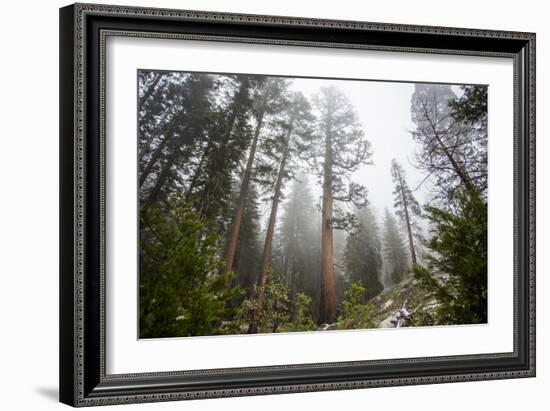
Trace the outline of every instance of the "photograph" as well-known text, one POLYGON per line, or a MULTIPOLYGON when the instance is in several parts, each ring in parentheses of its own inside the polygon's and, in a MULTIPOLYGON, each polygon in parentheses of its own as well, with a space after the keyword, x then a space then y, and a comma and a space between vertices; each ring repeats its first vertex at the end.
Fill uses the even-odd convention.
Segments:
MULTIPOLYGON (((230 8, 224 3, 201 10, 169 2, 161 7, 75 3, 59 7, 59 82, 44 82, 44 97, 57 94, 47 88, 59 84, 59 113, 44 105, 49 121, 59 127, 58 161, 59 254, 48 250, 47 257, 59 260, 59 282, 44 296, 59 295, 57 333, 45 339, 58 351, 59 402, 75 407, 151 403, 200 400, 219 408, 219 399, 248 396, 251 406, 278 409, 293 398, 319 399, 315 393, 346 390, 319 405, 327 409, 364 401, 387 408, 389 391, 395 392, 396 408, 440 409, 452 396, 457 409, 477 408, 480 399, 517 409, 546 382, 537 375, 536 226, 536 152, 536 60, 541 56, 536 37, 546 26, 517 6, 511 15, 460 6, 453 14, 434 5, 424 8, 389 5, 310 7, 292 1, 292 8, 230 8)), ((46 168, 29 171, 29 182, 13 204, 34 209, 46 184, 35 184, 46 168)), ((21 124, 44 126, 41 109, 32 113, 33 121, 17 121, 11 136, 21 135, 21 124)), ((57 156, 42 148, 38 157, 50 166, 57 156)), ((27 172, 19 157, 11 155, 12 170, 27 172)), ((6 79, 36 78, 34 63, 26 76, 15 73, 6 79)), ((15 259, 19 267, 28 261, 45 261, 39 257, 15 259)), ((11 81, 6 84, 19 90, 27 82, 11 81)), ((26 107, 29 93, 19 93, 25 101, 13 107, 26 107)), ((43 145, 44 132, 30 133, 43 145)), ((21 231, 22 244, 28 244, 28 230, 21 231)), ((52 228, 40 246, 51 243, 52 228)))
POLYGON ((488 324, 487 240, 488 186, 488 84, 455 84, 359 79, 296 77, 260 74, 175 71, 139 68, 136 75, 138 239, 138 338, 143 339, 229 335, 310 332, 488 324))

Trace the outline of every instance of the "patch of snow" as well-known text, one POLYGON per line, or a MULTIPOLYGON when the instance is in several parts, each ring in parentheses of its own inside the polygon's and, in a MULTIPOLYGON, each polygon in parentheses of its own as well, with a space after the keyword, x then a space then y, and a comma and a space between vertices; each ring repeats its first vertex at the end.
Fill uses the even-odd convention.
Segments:
POLYGON ((393 301, 394 300, 391 299, 387 300, 384 304, 381 309, 381 311, 385 310, 390 307, 393 303, 393 301))
POLYGON ((394 319, 394 315, 393 313, 391 314, 379 323, 379 328, 394 328, 394 323, 393 325, 392 320, 394 319))

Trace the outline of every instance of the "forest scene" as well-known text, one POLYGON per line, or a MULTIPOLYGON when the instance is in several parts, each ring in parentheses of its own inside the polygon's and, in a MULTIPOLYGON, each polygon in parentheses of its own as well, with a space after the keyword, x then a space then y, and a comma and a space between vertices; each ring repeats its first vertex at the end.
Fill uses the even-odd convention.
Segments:
POLYGON ((152 338, 345 330, 487 323, 487 120, 487 86, 285 77, 261 75, 137 70, 139 244, 139 338, 152 338))

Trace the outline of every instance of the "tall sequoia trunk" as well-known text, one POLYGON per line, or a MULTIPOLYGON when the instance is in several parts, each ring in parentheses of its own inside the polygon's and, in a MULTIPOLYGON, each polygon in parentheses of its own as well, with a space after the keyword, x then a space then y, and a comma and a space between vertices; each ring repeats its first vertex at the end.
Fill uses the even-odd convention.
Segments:
POLYGON ((292 131, 292 124, 287 135, 283 155, 279 167, 273 195, 272 206, 269 219, 263 251, 261 270, 257 282, 257 303, 253 318, 249 326, 248 333, 258 333, 258 323, 265 299, 265 287, 267 279, 267 274, 272 252, 273 239, 277 214, 281 193, 282 184, 285 172, 285 169, 290 149, 290 139, 292 131))
POLYGON ((246 198, 248 193, 248 189, 250 180, 260 132, 263 122, 265 111, 265 109, 259 113, 256 127, 246 166, 241 185, 237 208, 233 219, 231 235, 227 246, 225 267, 224 272, 228 273, 232 271, 236 251, 240 228, 244 211, 246 198))
POLYGON ((403 179, 402 178, 401 173, 398 169, 398 173, 401 190, 401 195, 403 203, 405 218, 408 234, 409 245, 413 267, 417 264, 417 260, 414 243, 413 238, 411 225, 408 208, 407 200, 403 189, 404 185, 403 179))
POLYGON ((330 324, 335 322, 336 318, 336 280, 334 268, 333 229, 332 221, 333 215, 332 169, 332 143, 330 125, 326 127, 325 147, 324 172, 322 207, 321 242, 321 280, 320 319, 320 323, 330 324))

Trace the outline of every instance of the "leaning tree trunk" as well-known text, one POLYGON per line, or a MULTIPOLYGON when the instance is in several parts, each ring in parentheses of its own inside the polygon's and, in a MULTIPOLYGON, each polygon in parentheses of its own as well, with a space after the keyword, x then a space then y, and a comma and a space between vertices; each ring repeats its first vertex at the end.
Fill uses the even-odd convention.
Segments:
POLYGON ((246 198, 248 193, 248 189, 252 171, 257 145, 265 111, 265 110, 259 113, 259 114, 254 136, 241 185, 237 208, 233 220, 231 233, 226 252, 226 259, 224 272, 228 273, 232 271, 236 251, 240 228, 244 211, 246 198))
POLYGON ((284 177, 286 164, 290 149, 290 139, 292 128, 287 133, 283 155, 280 163, 273 195, 272 206, 267 229, 262 258, 261 270, 257 282, 257 302, 252 321, 249 326, 248 333, 257 333, 260 316, 265 300, 265 287, 267 279, 267 274, 272 252, 273 239, 277 214, 281 193, 282 184, 284 177))
POLYGON ((401 195, 403 203, 405 218, 408 234, 409 245, 413 267, 417 264, 417 260, 414 243, 413 238, 411 225, 407 201, 404 191, 403 186, 404 183, 400 171, 398 171, 399 180, 401 189, 401 195))
POLYGON ((443 142, 435 125, 429 115, 425 107, 424 108, 424 115, 425 119, 429 122, 430 127, 438 144, 451 164, 451 166, 461 182, 468 191, 473 192, 477 192, 477 190, 474 186, 471 180, 466 171, 461 168, 454 158, 448 147, 443 142))
POLYGON ((327 127, 325 145, 324 179, 323 184, 322 216, 321 233, 321 284, 320 315, 320 323, 330 324, 335 322, 336 318, 336 280, 334 268, 333 233, 333 229, 332 220, 333 216, 332 179, 332 144, 330 131, 327 127))

